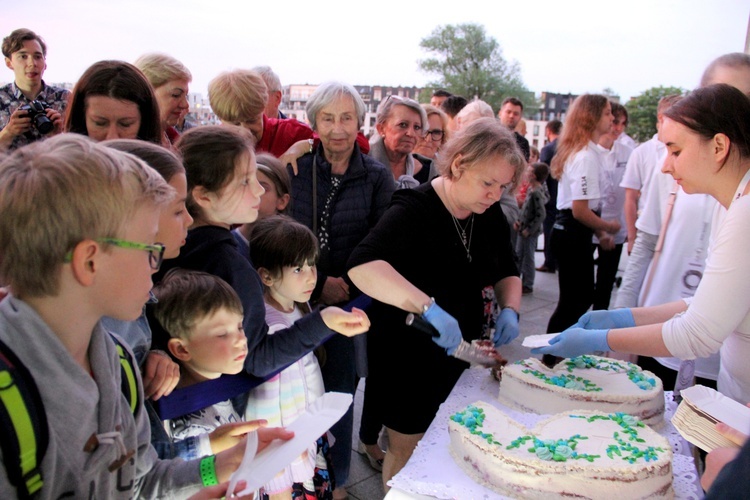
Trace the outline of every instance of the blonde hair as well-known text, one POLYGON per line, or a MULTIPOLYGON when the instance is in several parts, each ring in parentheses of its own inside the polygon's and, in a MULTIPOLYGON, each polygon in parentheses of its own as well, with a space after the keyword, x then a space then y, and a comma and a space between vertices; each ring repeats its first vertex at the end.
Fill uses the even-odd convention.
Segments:
POLYGON ((59 288, 58 272, 66 257, 82 240, 120 237, 130 218, 143 206, 153 205, 159 209, 173 198, 174 191, 158 173, 136 157, 99 145, 79 134, 62 134, 42 142, 36 142, 15 151, 0 162, 0 282, 10 285, 15 295, 37 297, 55 295, 59 288))
POLYGON ((463 127, 477 119, 494 117, 494 112, 489 104, 481 100, 477 99, 469 103, 461 109, 455 117, 461 121, 463 127))
POLYGON ((140 56, 133 64, 143 72, 153 87, 158 88, 173 80, 183 80, 192 81, 192 75, 186 66, 176 59, 168 55, 160 53, 151 53, 140 56))
POLYGON ((551 174, 556 180, 561 178, 566 163, 572 156, 586 147, 593 135, 605 109, 609 102, 606 96, 594 94, 583 94, 574 100, 568 112, 565 124, 558 141, 557 151, 551 163, 551 174))
POLYGON ((459 130, 443 147, 440 154, 435 161, 441 175, 449 179, 453 178, 451 166, 460 154, 459 169, 469 169, 473 164, 485 161, 498 156, 508 162, 514 169, 513 182, 517 182, 527 165, 525 158, 518 146, 513 133, 493 117, 491 118, 480 118, 459 130))
POLYGON ((429 104, 425 103, 420 105, 424 109, 428 119, 428 123, 425 128, 429 128, 429 117, 435 115, 439 117, 443 131, 443 136, 441 141, 441 145, 445 144, 449 138, 449 132, 448 125, 449 121, 448 117, 445 112, 438 108, 429 104))
POLYGON ((236 123, 254 119, 263 112, 268 101, 268 95, 267 88, 262 78, 258 73, 248 70, 240 69, 221 73, 209 82, 208 89, 209 101, 213 111, 222 122, 236 123))

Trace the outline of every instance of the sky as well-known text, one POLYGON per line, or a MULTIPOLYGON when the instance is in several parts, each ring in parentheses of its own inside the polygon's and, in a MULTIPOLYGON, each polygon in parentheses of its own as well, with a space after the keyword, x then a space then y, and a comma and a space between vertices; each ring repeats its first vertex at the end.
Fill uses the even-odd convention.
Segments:
MULTIPOLYGON (((577 94, 610 88, 625 101, 656 85, 695 88, 706 65, 718 55, 744 50, 750 16, 750 0, 524 0, 430 0, 318 1, 196 0, 130 0, 116 3, 105 0, 32 0, 28 2, 3 1, 0 17, 0 35, 6 36, 14 29, 25 26, 41 35, 48 44, 46 82, 75 82, 89 65, 103 59, 119 59, 132 62, 143 53, 156 51, 170 54, 184 63, 194 75, 190 91, 205 94, 208 82, 221 71, 269 64, 286 85, 338 80, 357 85, 424 86, 437 76, 419 71, 418 61, 432 56, 420 48, 418 43, 440 25, 478 22, 499 42, 505 58, 519 63, 523 82, 530 90, 577 94)), ((0 70, 0 82, 12 81, 11 70, 0 70)))

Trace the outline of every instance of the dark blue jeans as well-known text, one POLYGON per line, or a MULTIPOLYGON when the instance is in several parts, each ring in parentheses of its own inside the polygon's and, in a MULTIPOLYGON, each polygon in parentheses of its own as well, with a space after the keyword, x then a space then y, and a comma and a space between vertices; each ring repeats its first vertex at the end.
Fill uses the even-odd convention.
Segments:
MULTIPOLYGON (((340 392, 354 395, 358 381, 353 340, 342 335, 335 335, 324 344, 326 352, 326 359, 321 369, 326 392, 340 392)), ((353 414, 353 403, 346 413, 330 430, 336 441, 331 448, 331 453, 336 487, 343 487, 348 480, 352 450, 353 414)))

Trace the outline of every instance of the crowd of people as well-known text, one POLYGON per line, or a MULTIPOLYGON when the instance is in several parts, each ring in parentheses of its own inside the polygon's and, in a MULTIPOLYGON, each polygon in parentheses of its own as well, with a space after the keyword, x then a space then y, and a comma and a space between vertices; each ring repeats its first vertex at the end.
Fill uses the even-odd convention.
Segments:
MULTIPOLYGON (((85 70, 71 92, 45 84, 46 44, 37 33, 19 28, 3 39, 2 52, 15 80, 0 90, 0 340, 0 366, 20 388, 12 408, 2 399, 13 425, 4 429, 0 490, 12 496, 130 498, 134 496, 220 498, 244 454, 247 434, 256 433, 259 452, 273 440, 293 437, 285 429, 328 391, 354 394, 360 379, 367 377, 358 448, 382 474, 384 487, 405 465, 467 364, 452 356, 462 342, 486 338, 499 348, 518 337, 522 295, 534 293, 535 271, 558 273, 560 297, 547 331, 564 332, 534 354, 567 357, 599 350, 655 357, 672 370, 677 391, 697 376, 718 381, 718 391, 744 404, 750 402, 750 373, 743 368, 750 332, 748 267, 737 257, 750 249, 745 223, 750 217, 750 57, 740 53, 721 57, 707 69, 700 87, 686 96, 668 96, 659 105, 659 135, 637 147, 626 134, 627 109, 602 95, 584 94, 573 101, 564 122, 547 123, 547 144, 538 152, 525 138, 522 100, 508 96, 496 114, 487 103, 436 90, 429 105, 399 95, 386 95, 377 109, 376 133, 368 139, 360 132, 367 107, 353 85, 340 82, 321 83, 306 103, 309 125, 282 115, 280 78, 267 66, 223 72, 209 82, 208 97, 221 125, 185 127, 191 71, 178 60, 161 53, 144 54, 135 61, 98 61, 85 70), (192 406, 181 414, 162 419, 157 404, 178 389, 192 406), (616 308, 609 305, 622 251, 631 254, 616 308), (407 313, 418 314, 437 331, 433 337, 405 324, 407 313), (545 263, 536 269, 534 256, 541 233, 545 242, 545 263), (378 443, 385 431, 389 449, 378 443)), ((354 418, 352 406, 338 422, 254 494, 268 499, 344 499, 349 476, 354 418)), ((725 490, 733 452, 709 454, 704 486, 714 496, 725 490)))

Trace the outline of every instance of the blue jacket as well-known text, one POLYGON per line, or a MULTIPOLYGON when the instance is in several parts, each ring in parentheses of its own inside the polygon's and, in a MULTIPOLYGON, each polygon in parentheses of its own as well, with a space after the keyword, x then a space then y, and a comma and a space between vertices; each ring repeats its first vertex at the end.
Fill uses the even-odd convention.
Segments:
MULTIPOLYGON (((342 178, 342 184, 334 200, 329 229, 330 250, 327 255, 322 255, 318 265, 318 282, 312 298, 318 297, 327 276, 346 278, 346 263, 352 251, 377 223, 389 204, 395 188, 391 172, 378 161, 361 153, 356 143, 348 167, 342 178)), ((313 229, 312 196, 312 168, 314 158, 317 169, 317 217, 322 213, 331 187, 331 165, 324 157, 322 147, 318 146, 316 153, 305 155, 297 161, 299 174, 295 176, 290 166, 288 167, 292 186, 292 209, 290 215, 295 219, 309 228, 313 229)))

